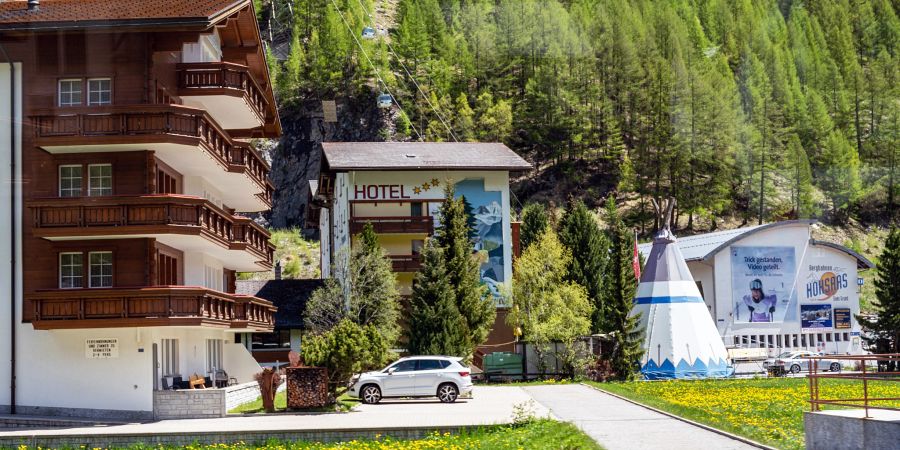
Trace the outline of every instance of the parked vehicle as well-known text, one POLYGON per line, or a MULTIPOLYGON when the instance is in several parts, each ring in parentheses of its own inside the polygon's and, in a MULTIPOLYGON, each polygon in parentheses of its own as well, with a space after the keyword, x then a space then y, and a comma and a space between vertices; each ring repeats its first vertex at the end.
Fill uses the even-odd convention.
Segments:
POLYGON ((443 403, 454 403, 458 397, 471 394, 473 389, 469 368, 463 365, 459 357, 435 356, 414 356, 402 358, 382 370, 364 373, 353 378, 348 389, 349 395, 360 399, 365 404, 376 404, 383 398, 410 397, 436 397, 443 403))
MULTIPOLYGON (((788 351, 782 353, 776 357, 767 359, 763 362, 763 367, 770 373, 777 375, 783 375, 787 373, 797 374, 802 371, 810 371, 810 357, 819 357, 824 356, 823 353, 806 351, 788 351)), ((817 362, 817 367, 819 371, 823 371, 840 372, 842 367, 840 361, 832 359, 819 359, 817 362)))

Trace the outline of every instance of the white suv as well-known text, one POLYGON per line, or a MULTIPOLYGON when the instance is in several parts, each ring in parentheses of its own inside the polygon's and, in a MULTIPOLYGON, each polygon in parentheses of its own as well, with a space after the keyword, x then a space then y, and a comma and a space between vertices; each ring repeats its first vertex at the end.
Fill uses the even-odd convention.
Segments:
POLYGON ((461 364, 461 358, 442 356, 415 356, 402 358, 382 370, 364 373, 354 378, 348 390, 350 396, 359 398, 366 404, 377 404, 382 398, 397 397, 436 397, 445 403, 455 402, 458 397, 471 394, 473 387, 469 368, 461 364))

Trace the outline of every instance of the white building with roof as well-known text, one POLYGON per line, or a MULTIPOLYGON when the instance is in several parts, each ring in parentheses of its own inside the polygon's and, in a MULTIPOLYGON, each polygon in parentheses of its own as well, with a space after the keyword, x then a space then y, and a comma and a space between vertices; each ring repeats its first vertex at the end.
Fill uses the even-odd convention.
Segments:
MULTIPOLYGON (((814 240, 811 234, 812 221, 785 221, 678 238, 678 244, 709 311, 727 347, 766 348, 771 355, 784 350, 802 349, 832 353, 861 353, 860 327, 854 316, 859 313, 860 270, 873 268, 874 264, 865 257, 842 245, 814 240)), ((638 246, 645 258, 652 248, 650 243, 638 246)))

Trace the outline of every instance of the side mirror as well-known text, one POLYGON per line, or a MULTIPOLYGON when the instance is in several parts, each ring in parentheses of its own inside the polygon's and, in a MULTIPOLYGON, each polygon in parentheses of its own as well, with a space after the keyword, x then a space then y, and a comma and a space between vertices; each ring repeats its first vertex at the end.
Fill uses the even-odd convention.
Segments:
POLYGON ((396 367, 392 367, 387 370, 388 375, 392 375, 396 370, 396 367))

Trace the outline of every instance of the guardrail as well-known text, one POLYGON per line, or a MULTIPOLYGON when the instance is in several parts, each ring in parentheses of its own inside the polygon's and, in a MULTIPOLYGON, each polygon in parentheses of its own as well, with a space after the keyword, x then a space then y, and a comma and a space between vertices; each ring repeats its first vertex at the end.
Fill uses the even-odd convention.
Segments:
POLYGON ((809 378, 811 411, 820 411, 822 406, 838 406, 864 409, 866 418, 870 418, 869 409, 900 411, 900 407, 886 406, 882 404, 872 404, 872 402, 900 402, 900 389, 897 397, 870 397, 869 388, 871 382, 900 382, 900 364, 900 353, 893 354, 853 355, 833 355, 810 357, 810 369, 809 378), (840 379, 861 381, 863 393, 862 398, 824 398, 820 381, 824 379, 840 379), (862 369, 857 373, 820 373, 818 365, 819 360, 836 360, 840 362, 852 362, 862 369), (873 361, 877 367, 884 367, 890 371, 873 371, 869 365, 873 361))

